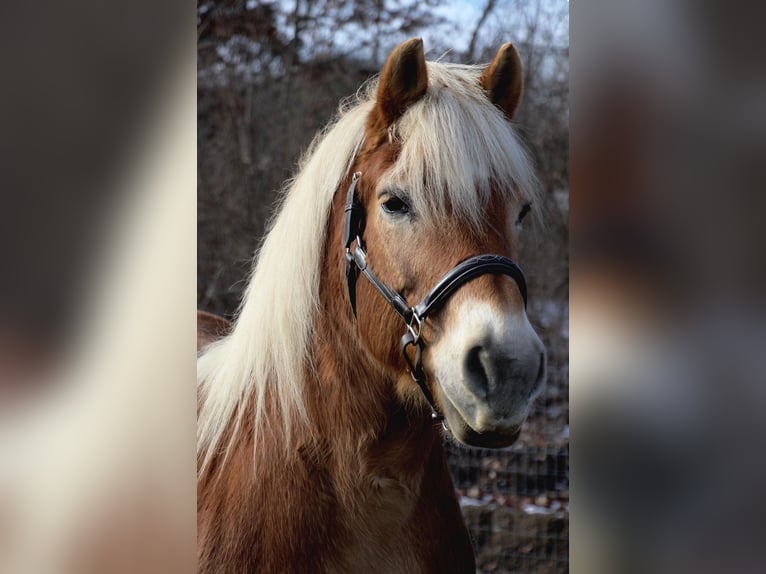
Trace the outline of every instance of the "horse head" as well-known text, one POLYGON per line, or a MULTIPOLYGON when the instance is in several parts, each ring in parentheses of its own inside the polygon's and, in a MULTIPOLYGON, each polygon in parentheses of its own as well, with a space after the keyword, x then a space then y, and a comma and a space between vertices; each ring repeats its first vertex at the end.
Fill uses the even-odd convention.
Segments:
POLYGON ((522 220, 530 208, 531 165, 510 124, 521 94, 521 63, 512 44, 504 44, 486 70, 467 67, 455 75, 447 65, 426 63, 421 39, 412 39, 395 48, 384 65, 367 120, 364 141, 351 169, 361 175, 343 182, 349 189, 347 209, 346 256, 338 261, 349 278, 349 294, 360 341, 369 357, 395 382, 396 393, 404 404, 423 403, 416 382, 420 382, 435 411, 441 413, 456 439, 473 446, 502 447, 512 444, 545 377, 545 348, 526 315, 526 287, 521 272, 514 271, 522 220), (489 254, 503 264, 476 272, 447 291, 434 294, 433 288, 462 262, 469 266, 489 254), (442 300, 424 317, 412 317, 415 303, 438 296, 442 300), (403 354, 400 342, 403 332, 412 339, 403 354), (412 380, 413 369, 421 369, 422 381, 412 380), (374 278, 368 281, 356 278, 362 272, 374 278))

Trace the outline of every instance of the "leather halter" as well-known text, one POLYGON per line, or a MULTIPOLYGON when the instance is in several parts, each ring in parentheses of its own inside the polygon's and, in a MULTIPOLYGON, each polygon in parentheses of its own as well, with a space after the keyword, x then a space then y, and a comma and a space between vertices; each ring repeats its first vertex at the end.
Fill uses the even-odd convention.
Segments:
POLYGON ((443 420, 432 394, 426 384, 421 362, 423 343, 421 336, 423 322, 432 314, 439 311, 450 297, 462 286, 476 277, 486 274, 504 274, 514 279, 522 296, 526 309, 527 299, 527 290, 525 278, 519 266, 507 257, 491 254, 480 254, 465 259, 444 275, 417 305, 410 306, 404 297, 375 276, 368 264, 366 251, 361 240, 365 225, 365 211, 355 191, 362 172, 356 172, 353 176, 346 198, 344 230, 344 244, 346 263, 346 274, 349 298, 353 313, 356 318, 356 283, 359 271, 363 274, 391 307, 401 316, 407 328, 401 340, 401 349, 413 379, 421 389, 432 410, 432 419, 443 420), (415 360, 411 360, 407 350, 409 346, 415 347, 415 360), (351 250, 354 241, 357 245, 351 250))

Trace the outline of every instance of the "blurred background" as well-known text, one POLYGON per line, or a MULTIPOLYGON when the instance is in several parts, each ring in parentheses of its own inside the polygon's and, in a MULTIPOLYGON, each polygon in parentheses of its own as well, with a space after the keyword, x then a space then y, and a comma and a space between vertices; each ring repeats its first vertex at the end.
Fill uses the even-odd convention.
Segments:
POLYGON ((354 94, 362 83, 378 72, 393 46, 413 36, 423 37, 428 60, 487 64, 503 42, 513 41, 523 59, 525 91, 513 122, 533 157, 542 188, 541 227, 526 229, 519 261, 527 274, 531 295, 528 315, 548 348, 548 383, 515 446, 503 452, 448 445, 452 471, 474 542, 480 572, 564 572, 568 571, 569 443, 568 388, 568 216, 569 26, 568 3, 562 0, 474 0, 454 1, 300 0, 281 2, 250 0, 220 2, 202 0, 197 3, 198 66, 197 71, 197 219, 198 223, 197 292, 199 308, 229 317, 236 313, 253 258, 284 181, 293 175, 299 157, 317 132, 334 117, 340 101, 354 94))

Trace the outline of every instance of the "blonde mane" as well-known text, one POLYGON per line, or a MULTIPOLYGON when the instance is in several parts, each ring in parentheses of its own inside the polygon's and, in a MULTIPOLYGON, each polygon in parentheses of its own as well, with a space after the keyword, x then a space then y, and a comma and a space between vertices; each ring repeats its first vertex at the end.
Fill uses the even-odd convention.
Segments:
MULTIPOLYGON (((288 445, 295 426, 309 423, 304 401, 304 380, 309 361, 309 340, 318 304, 320 273, 330 207, 340 182, 347 176, 364 139, 366 120, 374 105, 377 80, 371 80, 360 90, 352 104, 341 108, 338 119, 316 138, 300 163, 297 177, 286 185, 281 206, 256 257, 253 273, 231 334, 209 348, 198 360, 199 409, 198 420, 198 458, 201 476, 216 452, 228 452, 234 438, 223 444, 231 423, 235 424, 230 437, 236 437, 246 412, 253 413, 256 444, 264 423, 266 394, 275 399, 288 445)), ((428 66, 429 87, 425 96, 409 108, 388 134, 402 143, 400 157, 378 185, 393 185, 406 190, 415 210, 431 222, 443 222, 448 215, 462 219, 479 230, 492 191, 535 199, 537 188, 530 160, 502 112, 491 104, 477 82, 483 68, 430 62, 428 66)))

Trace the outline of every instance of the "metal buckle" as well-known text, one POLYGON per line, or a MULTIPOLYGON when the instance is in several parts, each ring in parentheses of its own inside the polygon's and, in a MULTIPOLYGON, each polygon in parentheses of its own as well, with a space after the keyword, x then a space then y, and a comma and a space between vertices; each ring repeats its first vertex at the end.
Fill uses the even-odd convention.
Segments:
POLYGON ((412 307, 412 316, 408 324, 407 323, 407 328, 412 337, 412 344, 419 344, 422 332, 422 325, 423 321, 421 317, 415 311, 412 307), (415 328, 415 324, 417 325, 417 329, 415 328))

